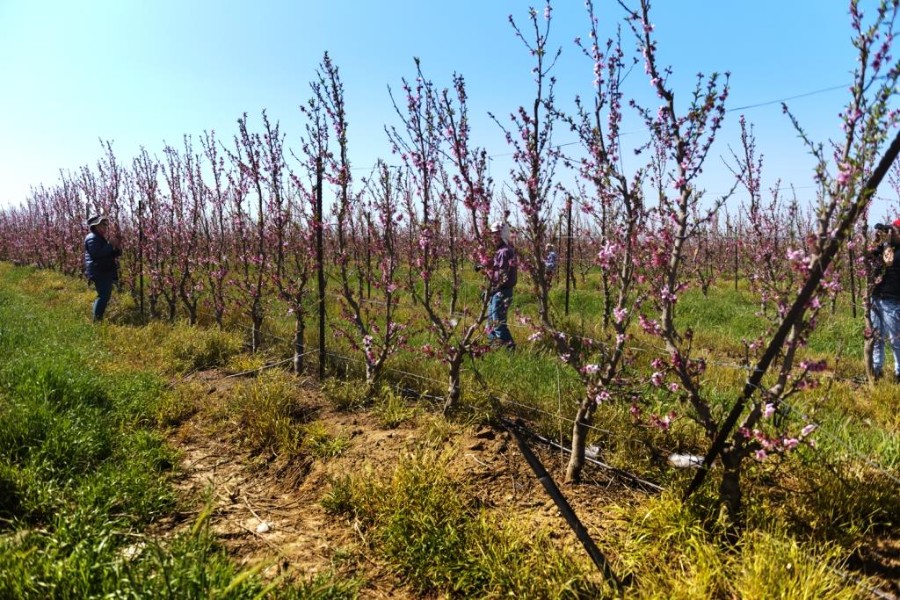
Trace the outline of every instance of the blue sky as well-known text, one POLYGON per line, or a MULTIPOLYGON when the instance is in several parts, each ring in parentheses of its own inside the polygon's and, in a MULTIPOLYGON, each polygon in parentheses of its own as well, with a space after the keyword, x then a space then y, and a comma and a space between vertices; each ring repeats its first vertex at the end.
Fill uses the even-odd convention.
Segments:
MULTIPOLYGON (((391 160, 383 125, 398 123, 386 87, 399 88, 401 78, 414 76, 413 56, 421 57, 425 75, 444 87, 454 71, 466 76, 476 140, 496 156, 491 174, 500 181, 509 166, 501 130, 487 117, 488 110, 503 117, 532 98, 530 58, 506 20, 510 14, 524 24, 531 2, 515 0, 382 0, 289 1, 285 0, 86 0, 82 2, 43 0, 0 0, 0 137, 0 206, 22 203, 32 185, 57 183, 59 171, 95 163, 102 153, 98 139, 111 140, 119 160, 129 162, 142 146, 159 155, 165 142, 178 146, 183 135, 213 130, 226 139, 236 132, 236 119, 246 111, 257 126, 263 109, 288 132, 287 146, 297 147, 301 121, 297 107, 309 97, 309 84, 326 49, 341 69, 349 108, 351 162, 361 177, 379 156, 391 160)), ((687 96, 697 72, 731 71, 731 108, 756 105, 849 84, 854 61, 846 2, 839 0, 657 0, 652 13, 662 62, 673 66, 676 95, 687 96)), ((766 154, 766 179, 794 184, 801 199, 812 194, 810 159, 777 102, 728 113, 729 124, 711 154, 705 184, 713 194, 728 188, 728 175, 720 157, 738 143, 737 123, 740 113, 755 124, 759 150, 766 154)), ((558 103, 566 106, 575 94, 591 93, 592 69, 571 42, 587 33, 585 10, 580 0, 556 1, 551 41, 564 49, 556 71, 558 103)), ((823 141, 840 133, 837 115, 848 94, 840 88, 788 101, 815 139, 823 141)), ((623 13, 613 1, 596 0, 604 31, 611 32, 623 13)), ((649 86, 638 68, 630 83, 636 97, 646 93, 649 86)), ((571 136, 560 128, 555 141, 565 144, 571 136)))

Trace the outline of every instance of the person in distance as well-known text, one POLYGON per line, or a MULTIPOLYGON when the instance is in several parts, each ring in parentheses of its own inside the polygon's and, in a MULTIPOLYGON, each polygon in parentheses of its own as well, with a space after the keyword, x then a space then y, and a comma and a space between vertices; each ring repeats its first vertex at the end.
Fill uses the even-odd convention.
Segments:
POLYGON ((507 314, 512 301, 513 289, 517 282, 517 259, 515 250, 509 243, 509 226, 501 221, 496 221, 490 225, 490 230, 493 236, 496 249, 493 264, 489 266, 490 290, 489 318, 492 328, 488 335, 489 339, 494 340, 510 349, 515 349, 515 344, 507 325, 507 314))
POLYGON ((873 367, 877 379, 883 376, 885 353, 885 341, 890 345, 894 359, 894 382, 900 383, 900 255, 900 218, 889 224, 876 224, 876 245, 869 250, 866 257, 867 268, 872 286, 870 317, 874 330, 873 367))
POLYGON ((553 244, 548 243, 545 248, 546 254, 544 261, 545 263, 545 270, 548 286, 551 285, 555 277, 558 265, 558 255, 554 248, 553 244))
POLYGON ((118 239, 110 239, 108 233, 109 223, 107 218, 102 215, 89 217, 87 224, 91 232, 85 237, 84 246, 85 274, 89 283, 96 287, 97 297, 93 304, 93 322, 102 321, 108 303, 111 297, 113 287, 118 280, 118 267, 116 259, 121 255, 121 248, 118 239))

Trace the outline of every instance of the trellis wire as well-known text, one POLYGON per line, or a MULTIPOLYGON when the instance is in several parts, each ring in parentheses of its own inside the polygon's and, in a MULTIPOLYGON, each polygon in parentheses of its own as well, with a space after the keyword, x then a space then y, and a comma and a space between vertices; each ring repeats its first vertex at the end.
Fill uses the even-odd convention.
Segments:
MULTIPOLYGON (((837 444, 851 456, 863 462, 872 469, 881 473, 896 483, 900 484, 900 478, 871 457, 855 449, 842 439, 832 434, 820 424, 801 411, 794 408, 786 401, 780 401, 792 413, 796 414, 809 425, 814 425, 818 434, 826 437, 837 444)), ((403 375, 444 387, 447 383, 414 373, 389 367, 383 367, 382 371, 403 375)), ((557 419, 557 415, 530 405, 523 404, 505 399, 507 403, 557 419)), ((727 363, 715 361, 705 361, 709 364, 737 370, 749 371, 750 367, 733 363, 727 363)), ((628 346, 628 350, 657 354, 658 352, 666 353, 665 349, 659 348, 655 349, 637 346, 628 346)), ((350 357, 327 351, 326 355, 350 362, 365 364, 364 360, 350 357)), ((610 435, 611 431, 599 428, 588 424, 583 424, 587 429, 610 435)), ((263 333, 268 337, 292 344, 293 340, 285 339, 270 333, 263 333)), ((575 420, 558 416, 560 430, 563 423, 575 424, 575 420)), ((583 336, 569 336, 588 340, 599 345, 599 340, 583 336)), ((249 331, 254 330, 250 327, 236 322, 237 326, 249 331)), ((759 392, 766 393, 765 388, 758 386, 754 386, 759 392)), ((294 359, 293 358, 284 360, 281 364, 294 359)), ((311 351, 304 354, 304 356, 315 352, 311 351)))

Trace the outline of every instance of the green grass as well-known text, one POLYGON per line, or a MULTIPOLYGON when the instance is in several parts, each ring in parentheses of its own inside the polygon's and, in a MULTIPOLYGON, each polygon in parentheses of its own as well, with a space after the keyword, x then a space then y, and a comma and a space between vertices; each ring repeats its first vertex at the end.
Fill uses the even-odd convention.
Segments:
MULTIPOLYGON (((203 403, 203 388, 169 388, 155 375, 139 372, 142 365, 170 377, 206 368, 240 371, 289 354, 287 342, 271 338, 262 357, 235 354, 242 332, 219 332, 153 323, 143 328, 108 326, 92 329, 65 301, 89 303, 91 295, 67 288, 67 281, 29 270, 2 268, 3 285, 21 289, 27 299, 5 292, 0 298, 0 323, 16 323, 0 334, 0 519, 3 556, 41 554, 64 558, 37 544, 46 531, 62 537, 53 543, 64 549, 99 523, 106 540, 88 543, 121 549, 132 542, 107 532, 138 529, 169 509, 173 500, 165 485, 173 459, 151 427, 175 425, 203 403), (72 524, 54 521, 63 508, 75 516, 72 524), (121 350, 116 357, 101 349, 107 345, 121 350)), ((820 424, 813 447, 762 463, 749 460, 743 476, 748 528, 737 546, 723 546, 713 478, 686 507, 667 495, 633 505, 601 509, 623 512, 604 545, 614 549, 617 569, 637 578, 628 596, 641 598, 770 597, 849 597, 855 593, 829 570, 875 534, 890 534, 900 518, 894 474, 900 462, 896 388, 884 381, 873 389, 847 380, 862 373, 862 321, 839 302, 834 315, 825 307, 803 356, 827 359, 832 370, 819 387, 792 398, 785 433, 794 434, 811 420, 820 424)), ((355 516, 365 527, 372 549, 390 563, 414 591, 452 595, 558 597, 604 593, 576 557, 560 554, 558 545, 513 520, 499 518, 473 503, 465 485, 449 476, 440 457, 425 452, 409 457, 390 476, 358 474, 335 482, 325 502, 331 512, 355 516)), ((570 420, 584 392, 577 376, 543 345, 526 343, 527 332, 514 324, 517 352, 496 351, 463 366, 464 418, 484 422, 494 408, 487 395, 499 396, 504 414, 525 416, 549 437, 569 436, 570 420)), ((599 408, 589 443, 599 445, 605 461, 656 481, 678 492, 692 474, 668 468, 664 458, 672 451, 704 452, 709 443, 677 397, 646 384, 650 359, 659 355, 658 342, 637 334, 625 373, 644 413, 678 413, 670 431, 632 424, 628 398, 599 408)), ((766 330, 751 293, 728 286, 712 287, 708 297, 691 290, 682 293, 678 308, 679 327, 694 329, 695 351, 710 361, 702 389, 720 419, 738 396, 745 377, 743 340, 753 340, 766 330)), ((325 459, 340 453, 348 441, 321 430, 296 402, 285 380, 273 375, 239 383, 235 402, 219 407, 219 417, 239 426, 241 441, 257 452, 325 459)), ((387 428, 414 418, 398 387, 441 396, 446 388, 446 366, 413 350, 430 338, 427 328, 415 326, 415 311, 406 305, 400 313, 411 326, 411 347, 390 358, 384 378, 388 391, 373 399, 359 396, 360 363, 336 359, 329 367, 351 380, 327 385, 326 393, 342 409, 371 409, 387 428)), ((572 295, 573 313, 566 323, 586 335, 597 336, 601 297, 585 285, 572 295)), ((422 436, 429 448, 453 441, 458 424, 432 418, 422 436)), ((233 581, 237 572, 211 558, 209 581, 233 581)), ((288 339, 290 319, 268 318, 263 330, 288 339)), ((536 307, 523 284, 513 306, 530 315, 536 307)), ((329 351, 356 357, 341 341, 329 336, 329 351)), ((197 557, 206 542, 199 533, 186 542, 197 557)), ((351 589, 352 582, 326 580, 328 589, 351 589)), ((259 589, 256 577, 246 577, 248 589, 259 589)), ((165 545, 160 552, 175 553, 178 544, 165 545)), ((87 567, 76 561, 67 576, 87 567)), ((560 308, 561 289, 552 294, 560 308)))
MULTIPOLYGON (((355 598, 360 583, 328 578, 299 582, 277 582, 270 590, 255 572, 239 570, 208 534, 205 515, 196 521, 192 529, 164 542, 140 533, 175 508, 176 500, 170 481, 177 458, 154 426, 173 410, 164 408, 166 383, 151 372, 128 370, 107 347, 103 334, 110 326, 94 327, 86 320, 90 296, 73 287, 72 282, 49 273, 0 265, 0 566, 0 598, 74 598, 131 597, 176 598, 254 598, 269 592, 288 598, 355 598)), ((197 354, 207 358, 202 346, 197 354)))
POLYGON ((560 550, 545 531, 537 531, 512 519, 501 519, 479 508, 471 501, 471 494, 449 474, 447 466, 448 453, 421 450, 405 457, 390 475, 361 474, 336 480, 322 505, 332 513, 359 520, 372 549, 390 563, 413 590, 422 595, 445 594, 454 597, 578 598, 610 596, 610 590, 599 582, 587 558, 570 550, 560 550))

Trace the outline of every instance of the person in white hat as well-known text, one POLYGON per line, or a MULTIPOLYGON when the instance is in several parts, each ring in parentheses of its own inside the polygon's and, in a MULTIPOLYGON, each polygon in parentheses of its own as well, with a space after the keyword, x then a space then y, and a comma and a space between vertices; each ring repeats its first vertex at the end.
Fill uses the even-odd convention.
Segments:
POLYGON ((515 250, 509 243, 509 228, 507 224, 497 220, 489 226, 493 236, 496 247, 493 263, 488 273, 491 282, 489 310, 488 316, 491 324, 491 329, 488 337, 511 349, 516 347, 508 327, 507 320, 508 309, 512 302, 513 290, 517 282, 517 259, 515 250))
POLYGON ((85 252, 84 256, 85 264, 85 274, 88 279, 89 283, 93 284, 97 292, 97 297, 93 304, 93 322, 103 321, 106 307, 111 297, 113 287, 118 280, 118 268, 116 258, 121 255, 121 249, 118 240, 108 240, 108 219, 102 215, 90 217, 87 223, 90 230, 84 241, 85 252))

